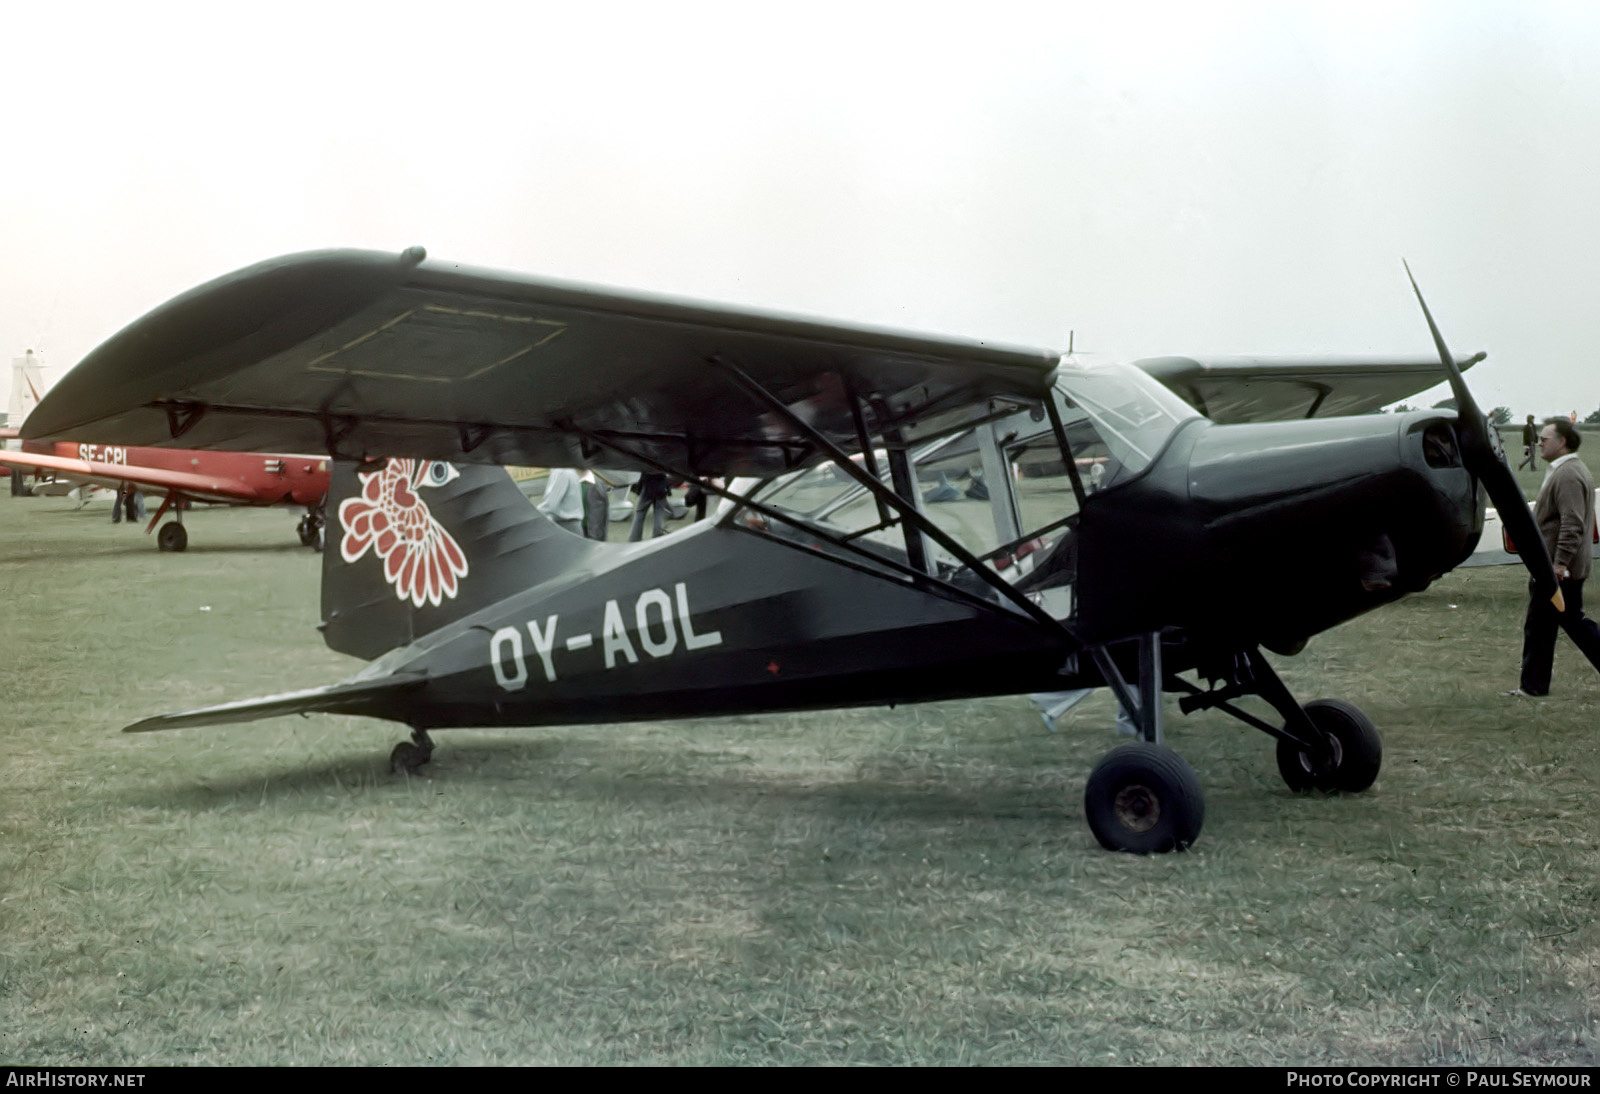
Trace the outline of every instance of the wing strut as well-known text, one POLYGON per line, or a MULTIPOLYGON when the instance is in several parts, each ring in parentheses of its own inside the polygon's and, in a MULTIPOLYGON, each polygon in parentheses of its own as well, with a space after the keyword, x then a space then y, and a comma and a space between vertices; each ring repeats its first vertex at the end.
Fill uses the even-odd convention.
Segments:
POLYGON ((1063 455, 1067 471, 1081 512, 1087 500, 1087 496, 1071 445, 1066 433, 1053 393, 1044 402, 1059 448, 1063 455))
MULTIPOLYGON (((862 400, 856 395, 853 385, 847 385, 847 396, 850 406, 852 419, 867 470, 875 480, 880 477, 873 448, 862 411, 862 400)), ((890 512, 882 499, 874 495, 874 499, 881 523, 888 524, 890 520, 890 512)))

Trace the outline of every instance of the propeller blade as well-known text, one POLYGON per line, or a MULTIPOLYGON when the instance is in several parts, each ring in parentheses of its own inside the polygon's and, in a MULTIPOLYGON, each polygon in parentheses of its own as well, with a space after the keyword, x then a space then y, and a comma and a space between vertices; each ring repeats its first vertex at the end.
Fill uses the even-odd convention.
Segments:
POLYGON ((1486 417, 1473 398, 1409 268, 1403 260, 1407 275, 1428 325, 1457 403, 1458 429, 1464 464, 1483 486, 1497 509, 1502 523, 1515 543, 1530 545, 1519 552, 1539 594, 1549 597, 1559 613, 1565 611, 1564 601, 1554 569, 1532 513, 1486 417))

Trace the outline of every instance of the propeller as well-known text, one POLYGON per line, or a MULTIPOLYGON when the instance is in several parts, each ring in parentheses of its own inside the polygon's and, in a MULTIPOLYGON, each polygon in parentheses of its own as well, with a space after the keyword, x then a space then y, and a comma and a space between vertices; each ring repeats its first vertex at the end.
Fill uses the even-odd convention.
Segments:
POLYGON ((1513 542, 1518 544, 1521 557, 1540 595, 1549 597, 1558 612, 1565 613, 1565 604, 1553 566, 1536 523, 1485 415, 1475 402, 1427 306, 1408 264, 1402 261, 1429 327, 1456 401, 1463 461, 1466 468, 1484 486, 1513 542))

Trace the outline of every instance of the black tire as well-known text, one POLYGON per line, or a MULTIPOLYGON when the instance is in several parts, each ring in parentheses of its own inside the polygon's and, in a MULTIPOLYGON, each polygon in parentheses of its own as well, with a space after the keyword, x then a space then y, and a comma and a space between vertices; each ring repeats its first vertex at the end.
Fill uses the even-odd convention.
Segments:
POLYGON ((398 743, 392 750, 390 758, 390 769, 393 774, 422 775, 421 767, 431 759, 431 750, 425 750, 416 744, 408 741, 398 743))
POLYGON ((422 775, 421 767, 430 762, 434 746, 432 741, 425 731, 414 731, 412 740, 401 742, 395 746, 391 753, 390 760, 391 772, 395 774, 422 775))
POLYGON ((1312 757, 1298 745, 1282 739, 1278 741, 1276 754, 1280 773, 1289 789, 1298 792, 1311 791, 1356 793, 1367 790, 1376 779, 1382 764, 1382 742, 1374 724, 1360 709, 1349 703, 1332 699, 1320 699, 1305 704, 1304 709, 1313 724, 1329 738, 1333 749, 1333 762, 1325 770, 1314 763, 1312 757))
POLYGON ((162 551, 181 552, 185 550, 187 545, 187 536, 185 528, 181 524, 170 522, 161 526, 157 533, 158 548, 162 551))
POLYGON ((1159 745, 1139 742, 1120 745, 1104 756, 1089 775, 1083 801, 1089 827, 1101 845, 1109 850, 1146 854, 1188 849, 1200 835, 1204 817, 1203 793, 1194 770, 1176 752, 1159 745))

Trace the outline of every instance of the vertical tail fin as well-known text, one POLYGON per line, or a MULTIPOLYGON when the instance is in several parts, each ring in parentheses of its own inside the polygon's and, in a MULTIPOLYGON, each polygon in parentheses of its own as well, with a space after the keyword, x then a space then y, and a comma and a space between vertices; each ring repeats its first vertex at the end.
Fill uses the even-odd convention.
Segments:
POLYGON ((322 627, 328 647, 369 660, 474 612, 571 565, 594 550, 596 545, 561 530, 536 510, 500 466, 453 465, 441 461, 393 459, 371 471, 345 461, 334 464, 328 504, 322 580, 322 627))
POLYGON ((33 408, 42 398, 44 390, 41 365, 33 350, 29 348, 23 357, 13 359, 12 384, 6 419, 3 424, 10 428, 19 428, 33 408))

